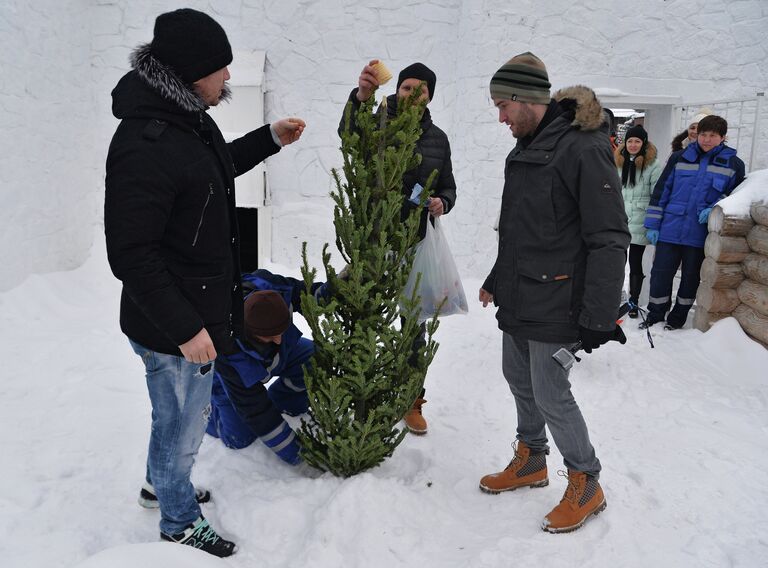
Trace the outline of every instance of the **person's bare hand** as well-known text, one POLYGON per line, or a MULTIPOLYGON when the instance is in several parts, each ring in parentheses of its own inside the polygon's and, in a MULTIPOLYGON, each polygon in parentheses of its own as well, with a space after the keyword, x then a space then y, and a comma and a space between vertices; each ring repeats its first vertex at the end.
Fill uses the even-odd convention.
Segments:
POLYGON ((202 328, 194 337, 179 347, 186 361, 193 363, 203 364, 215 360, 217 354, 212 341, 206 329, 202 328))
POLYGON ((283 146, 288 145, 296 141, 301 137, 306 125, 302 119, 294 117, 281 119, 271 125, 283 146))
POLYGON ((479 291, 479 301, 483 303, 483 307, 487 307, 489 303, 493 303, 493 295, 484 289, 482 287, 479 291))
POLYGON ((378 60, 372 60, 362 70, 358 80, 358 91, 356 94, 357 99, 361 102, 368 100, 376 89, 379 87, 379 80, 372 65, 378 63, 378 60))
POLYGON ((429 199, 428 208, 429 212, 432 216, 436 218, 440 216, 444 213, 444 204, 442 199, 438 197, 429 199))

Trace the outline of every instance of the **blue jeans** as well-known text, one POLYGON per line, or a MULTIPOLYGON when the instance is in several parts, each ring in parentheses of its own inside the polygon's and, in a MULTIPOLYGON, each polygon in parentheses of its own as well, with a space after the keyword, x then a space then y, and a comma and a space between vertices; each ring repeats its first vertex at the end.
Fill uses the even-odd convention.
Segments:
POLYGON ((502 357, 503 372, 515 399, 518 420, 517 439, 523 441, 534 453, 548 451, 545 426, 549 427, 551 434, 567 468, 599 477, 601 465, 595 454, 583 416, 571 392, 571 386, 568 379, 569 371, 563 369, 551 356, 562 347, 569 348, 570 344, 546 343, 519 338, 504 332, 502 357))
POLYGON ((147 480, 154 486, 161 512, 160 531, 169 535, 180 533, 200 517, 201 513, 190 478, 192 467, 206 428, 209 413, 213 372, 213 362, 201 365, 187 362, 184 358, 153 351, 129 340, 134 351, 141 357, 146 369, 146 380, 152 407, 152 423, 147 462, 147 480))

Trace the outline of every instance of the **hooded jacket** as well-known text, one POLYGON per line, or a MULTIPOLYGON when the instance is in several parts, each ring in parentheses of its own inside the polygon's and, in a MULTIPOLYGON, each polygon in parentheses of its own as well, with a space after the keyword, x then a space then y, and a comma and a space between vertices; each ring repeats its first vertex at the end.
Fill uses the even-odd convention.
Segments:
MULTIPOLYGON (((405 221, 412 210, 418 206, 409 201, 413 189, 416 183, 426 188, 428 179, 434 170, 438 170, 438 175, 432 187, 432 196, 440 198, 443 202, 445 214, 449 213, 455 205, 456 197, 456 184, 453 176, 450 145, 446 134, 432 122, 430 110, 425 108, 420 124, 422 133, 416 144, 415 153, 422 155, 421 164, 403 174, 403 204, 401 210, 401 220, 405 221)), ((397 95, 391 95, 386 98, 388 117, 395 118, 397 110, 397 95)), ((354 88, 350 94, 349 100, 352 104, 351 117, 354 117, 361 104, 356 97, 358 88, 354 88)), ((419 231, 419 238, 423 239, 426 233, 426 224, 428 217, 428 212, 425 208, 421 213, 419 231)), ((345 126, 345 119, 342 115, 338 131, 340 136, 344 130, 345 126)))
POLYGON ((148 46, 141 46, 132 56, 132 70, 122 77, 113 91, 113 115, 121 121, 111 141, 106 162, 105 228, 108 258, 114 275, 123 282, 120 313, 121 329, 130 339, 154 351, 181 356, 179 347, 206 327, 218 352, 231 352, 234 338, 242 335, 243 299, 240 283, 239 242, 235 204, 234 179, 279 150, 267 125, 227 144, 200 96, 150 53, 148 46))
POLYGON ((722 198, 729 195, 745 178, 745 164, 736 154, 736 150, 722 144, 704 153, 697 142, 693 142, 686 149, 671 155, 661 176, 655 186, 647 211, 644 224, 646 229, 659 230, 659 242, 703 248, 708 232, 707 224, 699 222, 698 217, 703 210, 712 207, 722 198))
MULTIPOLYGON (((646 230, 643 225, 648 205, 655 185, 661 174, 662 168, 657 159, 657 149, 651 142, 647 142, 644 155, 639 153, 635 158, 636 177, 634 186, 626 185, 622 187, 622 195, 625 209, 628 219, 628 225, 631 235, 631 243, 638 245, 649 245, 646 235, 646 230)), ((615 163, 620 177, 624 165, 625 157, 622 153, 627 143, 623 142, 614 152, 615 163)))
POLYGON ((575 342, 579 336, 579 325, 592 329, 606 331, 614 329, 620 301, 626 255, 630 239, 618 178, 607 132, 602 131, 603 117, 602 108, 593 91, 582 85, 557 91, 542 122, 531 140, 520 139, 505 161, 505 181, 502 199, 497 260, 482 288, 493 294, 499 326, 503 331, 525 339, 557 343, 575 342))

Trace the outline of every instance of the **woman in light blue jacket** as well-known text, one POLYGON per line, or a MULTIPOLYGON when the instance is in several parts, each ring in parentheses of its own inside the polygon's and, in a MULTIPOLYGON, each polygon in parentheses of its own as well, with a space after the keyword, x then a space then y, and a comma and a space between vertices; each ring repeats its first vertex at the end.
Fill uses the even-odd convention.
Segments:
POLYGON ((657 149, 648 139, 648 135, 642 125, 636 125, 627 130, 624 141, 615 151, 615 160, 622 182, 622 191, 629 227, 632 237, 628 255, 630 267, 629 286, 629 298, 632 304, 628 317, 638 318, 637 307, 644 277, 642 263, 645 247, 649 242, 646 237, 646 230, 643 225, 648 204, 654 187, 663 169, 657 159, 657 149))

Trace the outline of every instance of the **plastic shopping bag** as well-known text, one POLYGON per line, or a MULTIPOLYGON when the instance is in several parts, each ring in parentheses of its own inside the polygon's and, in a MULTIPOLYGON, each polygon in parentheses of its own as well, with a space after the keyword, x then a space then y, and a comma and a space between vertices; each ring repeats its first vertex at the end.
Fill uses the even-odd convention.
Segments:
POLYGON ((444 316, 455 314, 467 314, 468 304, 458 271, 444 233, 441 228, 439 220, 435 218, 434 227, 427 221, 425 238, 418 244, 411 272, 403 293, 406 298, 410 298, 416 284, 417 274, 421 274, 418 292, 421 310, 419 321, 426 321, 435 315, 444 316))

